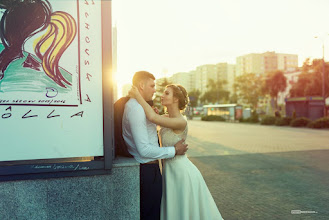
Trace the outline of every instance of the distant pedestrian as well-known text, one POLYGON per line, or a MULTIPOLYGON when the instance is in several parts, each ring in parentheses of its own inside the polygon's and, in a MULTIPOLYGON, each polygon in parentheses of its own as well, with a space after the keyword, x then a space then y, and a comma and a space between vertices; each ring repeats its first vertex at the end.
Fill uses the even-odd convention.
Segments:
POLYGON ((276 110, 275 113, 275 117, 280 118, 281 116, 281 115, 279 111, 280 110, 276 110))

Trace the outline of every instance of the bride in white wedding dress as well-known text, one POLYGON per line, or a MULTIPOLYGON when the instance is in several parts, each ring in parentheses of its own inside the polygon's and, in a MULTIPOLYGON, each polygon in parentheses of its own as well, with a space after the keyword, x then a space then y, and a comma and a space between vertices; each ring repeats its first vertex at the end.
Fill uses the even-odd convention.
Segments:
MULTIPOLYGON (((186 155, 178 155, 173 158, 164 160, 163 175, 163 191, 161 205, 161 220, 218 220, 223 219, 207 186, 201 174, 195 165, 188 159, 186 155)), ((182 139, 187 139, 188 127, 186 118, 180 112, 184 110, 188 103, 188 96, 185 88, 180 85, 171 84, 167 86, 161 98, 162 105, 166 107, 168 112, 167 118, 156 114, 152 108, 144 99, 140 94, 137 88, 133 87, 129 92, 129 96, 136 99, 142 106, 146 114, 147 119, 152 122, 161 126, 160 132, 162 147, 172 146, 182 139)))

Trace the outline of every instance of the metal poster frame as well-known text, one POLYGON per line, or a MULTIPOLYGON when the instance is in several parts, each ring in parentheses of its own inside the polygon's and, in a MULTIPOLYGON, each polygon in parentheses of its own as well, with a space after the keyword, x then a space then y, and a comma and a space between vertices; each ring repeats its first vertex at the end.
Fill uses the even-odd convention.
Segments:
MULTIPOLYGON (((113 93, 112 70, 112 41, 111 8, 111 0, 101 0, 101 12, 102 42, 102 77, 103 95, 102 99, 103 103, 103 136, 104 156, 98 157, 87 157, 65 158, 38 160, 16 161, 12 161, 0 162, 0 181, 7 181, 33 179, 41 179, 67 177, 79 176, 98 175, 111 174, 112 162, 114 158, 114 141, 113 108, 113 93)), ((89 0, 90 4, 97 0, 89 0)))

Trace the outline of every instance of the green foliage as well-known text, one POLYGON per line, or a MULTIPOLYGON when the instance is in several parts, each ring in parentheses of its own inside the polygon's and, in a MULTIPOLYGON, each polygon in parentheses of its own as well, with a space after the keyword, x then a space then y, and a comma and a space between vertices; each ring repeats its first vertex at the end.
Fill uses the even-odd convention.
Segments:
POLYGON ((277 122, 276 121, 277 118, 273 116, 266 116, 262 119, 261 124, 264 125, 273 125, 277 122))
POLYGON ((195 89, 188 93, 190 99, 190 103, 192 107, 196 107, 198 103, 198 101, 200 97, 201 92, 199 90, 195 90, 195 89))
POLYGON ((211 115, 207 115, 209 116, 205 116, 201 117, 201 120, 204 121, 225 121, 225 118, 221 117, 223 116, 211 115))
POLYGON ((233 94, 231 94, 229 99, 229 103, 238 103, 238 97, 235 91, 234 90, 233 94))
POLYGON ((220 103, 227 102, 229 98, 229 91, 225 90, 223 86, 227 84, 227 81, 225 80, 220 80, 214 81, 213 79, 209 79, 207 86, 207 90, 200 99, 202 103, 220 103))
POLYGON ((283 117, 281 118, 277 118, 275 124, 275 125, 280 126, 286 126, 290 125, 290 124, 292 120, 292 118, 290 117, 283 117))
POLYGON ((290 126, 295 127, 306 127, 311 121, 311 120, 305 117, 298 117, 300 118, 293 119, 290 124, 290 126))
POLYGON ((252 73, 248 73, 250 74, 244 74, 235 78, 234 89, 236 92, 236 94, 240 103, 250 104, 253 108, 255 110, 258 102, 258 100, 262 93, 262 77, 252 73))
MULTIPOLYGON (((292 85, 292 87, 289 92, 291 97, 316 96, 322 96, 322 84, 323 60, 321 59, 316 59, 312 60, 312 64, 308 58, 304 63, 303 65, 302 72, 299 76, 297 82, 292 85)), ((323 78, 328 79, 329 75, 329 64, 325 62, 325 73, 323 78)), ((325 81, 325 88, 327 88, 329 88, 329 80, 326 80, 325 81)), ((326 92, 325 96, 328 97, 329 95, 329 90, 327 89, 326 92)))
POLYGON ((310 122, 307 126, 311 128, 329 128, 329 118, 327 117, 322 117, 324 118, 320 118, 312 122, 310 122))
POLYGON ((279 92, 284 92, 287 86, 287 80, 282 71, 276 70, 278 71, 271 72, 266 75, 266 78, 264 82, 262 90, 264 94, 269 94, 275 101, 275 109, 277 106, 277 97, 279 92))
POLYGON ((259 121, 259 115, 254 111, 251 116, 251 117, 244 119, 242 116, 239 120, 239 122, 254 123, 258 123, 259 121))
POLYGON ((166 86, 171 83, 167 78, 163 78, 163 80, 159 81, 157 79, 156 84, 156 91, 154 101, 153 99, 154 106, 158 108, 161 114, 162 114, 164 113, 164 109, 162 105, 161 104, 161 97, 166 86))

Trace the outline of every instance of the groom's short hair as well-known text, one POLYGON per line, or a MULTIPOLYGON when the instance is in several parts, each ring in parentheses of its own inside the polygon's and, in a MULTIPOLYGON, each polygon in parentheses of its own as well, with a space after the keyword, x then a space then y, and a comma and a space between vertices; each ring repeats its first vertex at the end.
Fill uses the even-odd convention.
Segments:
POLYGON ((139 82, 143 81, 144 80, 150 79, 150 78, 154 80, 155 80, 155 79, 154 75, 146 71, 139 71, 135 73, 132 80, 133 85, 137 86, 139 82))

